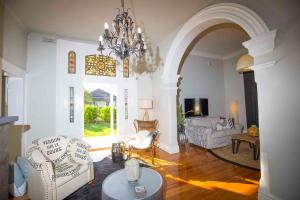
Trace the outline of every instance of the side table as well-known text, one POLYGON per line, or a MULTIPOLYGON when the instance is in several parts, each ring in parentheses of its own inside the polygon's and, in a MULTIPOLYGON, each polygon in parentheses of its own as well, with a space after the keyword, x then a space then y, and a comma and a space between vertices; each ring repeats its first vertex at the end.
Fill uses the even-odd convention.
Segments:
POLYGON ((250 136, 247 134, 239 134, 231 136, 232 142, 232 150, 233 154, 238 153, 240 143, 243 142, 248 142, 251 149, 252 147, 253 149, 253 158, 254 160, 258 160, 259 159, 260 151, 259 137, 254 137, 250 136))

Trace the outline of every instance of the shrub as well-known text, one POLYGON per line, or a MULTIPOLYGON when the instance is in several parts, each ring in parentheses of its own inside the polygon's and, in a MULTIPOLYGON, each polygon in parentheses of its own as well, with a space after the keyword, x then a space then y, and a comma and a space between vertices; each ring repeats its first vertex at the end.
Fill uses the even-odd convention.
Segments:
POLYGON ((100 115, 100 110, 97 106, 85 105, 84 108, 84 123, 94 123, 98 120, 97 119, 100 115))
MULTIPOLYGON (((100 117, 104 122, 109 123, 110 123, 110 116, 111 118, 110 111, 110 106, 104 106, 106 107, 102 107, 100 110, 100 117)), ((113 110, 114 116, 114 121, 116 121, 116 109, 114 106, 113 110)))

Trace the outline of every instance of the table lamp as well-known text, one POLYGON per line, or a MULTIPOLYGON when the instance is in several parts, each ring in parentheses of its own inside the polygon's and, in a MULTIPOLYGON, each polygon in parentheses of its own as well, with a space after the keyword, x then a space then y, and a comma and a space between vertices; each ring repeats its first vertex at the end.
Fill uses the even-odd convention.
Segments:
POLYGON ((140 99, 139 102, 139 107, 140 109, 144 109, 145 111, 143 116, 143 120, 145 121, 149 121, 149 116, 148 111, 149 109, 153 109, 153 101, 150 99, 140 99))

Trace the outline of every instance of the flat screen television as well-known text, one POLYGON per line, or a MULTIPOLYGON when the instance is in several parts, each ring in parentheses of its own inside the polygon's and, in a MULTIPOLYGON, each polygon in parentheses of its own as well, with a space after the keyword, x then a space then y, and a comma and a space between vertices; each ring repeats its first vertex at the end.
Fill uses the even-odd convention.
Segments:
POLYGON ((186 119, 188 117, 204 116, 208 116, 209 115, 208 106, 208 99, 206 98, 188 98, 184 99, 184 110, 186 119))

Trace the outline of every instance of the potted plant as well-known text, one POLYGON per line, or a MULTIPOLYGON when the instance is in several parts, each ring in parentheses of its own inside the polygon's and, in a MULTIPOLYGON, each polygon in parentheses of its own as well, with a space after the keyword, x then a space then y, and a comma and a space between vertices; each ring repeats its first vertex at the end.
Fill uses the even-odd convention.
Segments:
POLYGON ((184 131, 184 121, 185 119, 182 107, 182 104, 178 104, 177 107, 177 131, 181 133, 185 132, 184 131))

